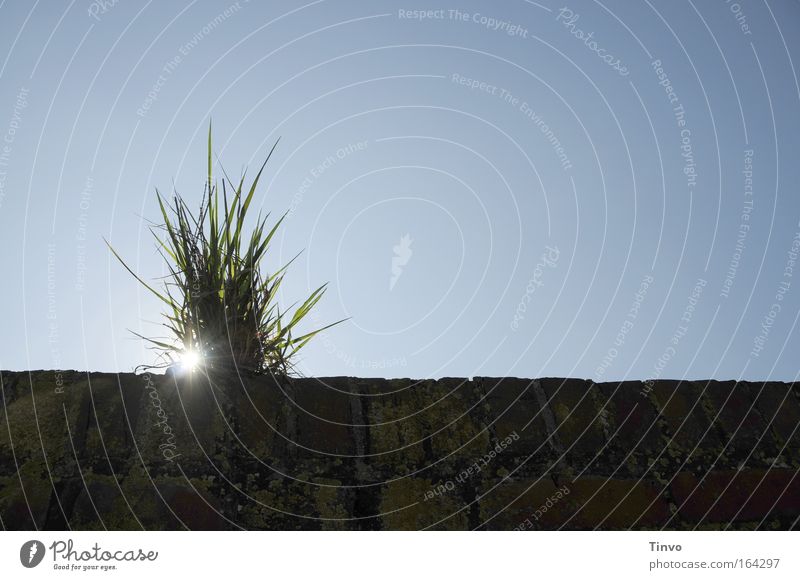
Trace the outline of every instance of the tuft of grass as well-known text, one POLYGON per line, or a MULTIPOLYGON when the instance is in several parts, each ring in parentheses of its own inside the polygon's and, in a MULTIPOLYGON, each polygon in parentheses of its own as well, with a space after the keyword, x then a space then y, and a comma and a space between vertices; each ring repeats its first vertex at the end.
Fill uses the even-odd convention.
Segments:
POLYGON ((244 224, 260 178, 276 146, 276 142, 249 187, 245 191, 244 174, 237 185, 224 177, 221 189, 212 177, 212 138, 209 124, 208 141, 208 174, 200 210, 196 216, 178 194, 167 200, 155 190, 164 224, 150 227, 169 270, 162 291, 156 290, 132 270, 106 240, 112 253, 135 278, 167 306, 164 324, 172 336, 166 339, 143 338, 159 350, 165 363, 151 367, 169 366, 180 360, 196 362, 206 370, 241 370, 285 376, 292 373, 296 354, 317 334, 343 321, 339 321, 300 335, 296 329, 324 295, 327 283, 316 289, 300 304, 283 311, 277 301, 277 296, 288 267, 297 256, 271 274, 262 274, 262 262, 269 251, 271 241, 288 214, 284 213, 271 227, 266 228, 270 214, 258 217, 252 229, 246 234, 244 224))

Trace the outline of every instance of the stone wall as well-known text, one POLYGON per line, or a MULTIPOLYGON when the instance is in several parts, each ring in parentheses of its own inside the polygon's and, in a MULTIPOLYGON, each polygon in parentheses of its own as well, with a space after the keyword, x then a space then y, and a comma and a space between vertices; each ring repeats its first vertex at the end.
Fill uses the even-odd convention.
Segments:
POLYGON ((5 529, 557 529, 797 529, 800 512, 800 393, 796 384, 727 382, 632 382, 597 384, 584 380, 493 378, 422 380, 389 380, 340 377, 295 379, 282 384, 264 376, 210 381, 202 377, 176 379, 172 376, 41 371, 27 373, 3 372, 0 423, 0 524, 5 529))

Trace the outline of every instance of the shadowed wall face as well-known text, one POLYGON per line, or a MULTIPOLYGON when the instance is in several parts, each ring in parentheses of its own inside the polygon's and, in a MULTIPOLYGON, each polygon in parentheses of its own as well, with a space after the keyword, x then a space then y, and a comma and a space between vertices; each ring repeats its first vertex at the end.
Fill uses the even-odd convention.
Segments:
POLYGON ((153 375, 82 373, 70 372, 3 373, 0 424, 0 519, 5 529, 519 529, 793 529, 800 514, 800 481, 794 476, 800 466, 800 395, 796 384, 658 381, 597 384, 581 380, 492 378, 425 380, 387 380, 338 377, 277 382, 260 376, 220 382, 216 390, 198 376, 191 380, 153 375))

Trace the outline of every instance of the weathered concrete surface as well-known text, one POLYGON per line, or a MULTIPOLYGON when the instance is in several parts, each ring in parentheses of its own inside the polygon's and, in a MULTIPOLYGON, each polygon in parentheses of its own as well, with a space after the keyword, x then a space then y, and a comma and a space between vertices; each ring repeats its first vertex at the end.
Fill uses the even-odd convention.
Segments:
POLYGON ((214 389, 206 379, 178 380, 170 376, 39 371, 30 373, 3 372, 0 405, 0 523, 4 529, 656 529, 797 529, 800 512, 800 395, 797 384, 657 381, 650 387, 637 382, 596 384, 583 380, 488 378, 413 381, 348 378, 295 379, 283 385, 263 376, 220 380, 214 389))

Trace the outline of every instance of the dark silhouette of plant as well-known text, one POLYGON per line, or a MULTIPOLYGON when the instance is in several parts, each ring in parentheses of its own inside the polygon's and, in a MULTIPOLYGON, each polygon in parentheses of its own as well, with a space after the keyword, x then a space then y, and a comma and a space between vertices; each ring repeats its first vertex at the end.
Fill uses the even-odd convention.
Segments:
POLYGON ((208 176, 199 213, 195 216, 181 197, 175 193, 170 204, 156 191, 164 223, 150 228, 169 269, 162 293, 143 281, 108 244, 109 248, 128 271, 168 307, 165 326, 171 331, 173 342, 139 336, 153 344, 167 362, 162 367, 180 361, 190 368, 198 366, 208 370, 239 369, 285 376, 292 372, 294 357, 314 336, 343 320, 297 336, 296 328, 323 296, 327 285, 316 288, 290 316, 277 304, 277 294, 288 267, 297 256, 269 276, 262 274, 261 264, 269 249, 271 241, 288 211, 267 231, 266 224, 269 214, 262 218, 260 214, 249 236, 244 230, 244 223, 261 175, 276 146, 276 142, 246 193, 244 193, 244 174, 237 186, 226 177, 222 181, 222 204, 220 208, 220 188, 212 179, 212 151, 211 128, 209 124, 208 145, 208 176))

